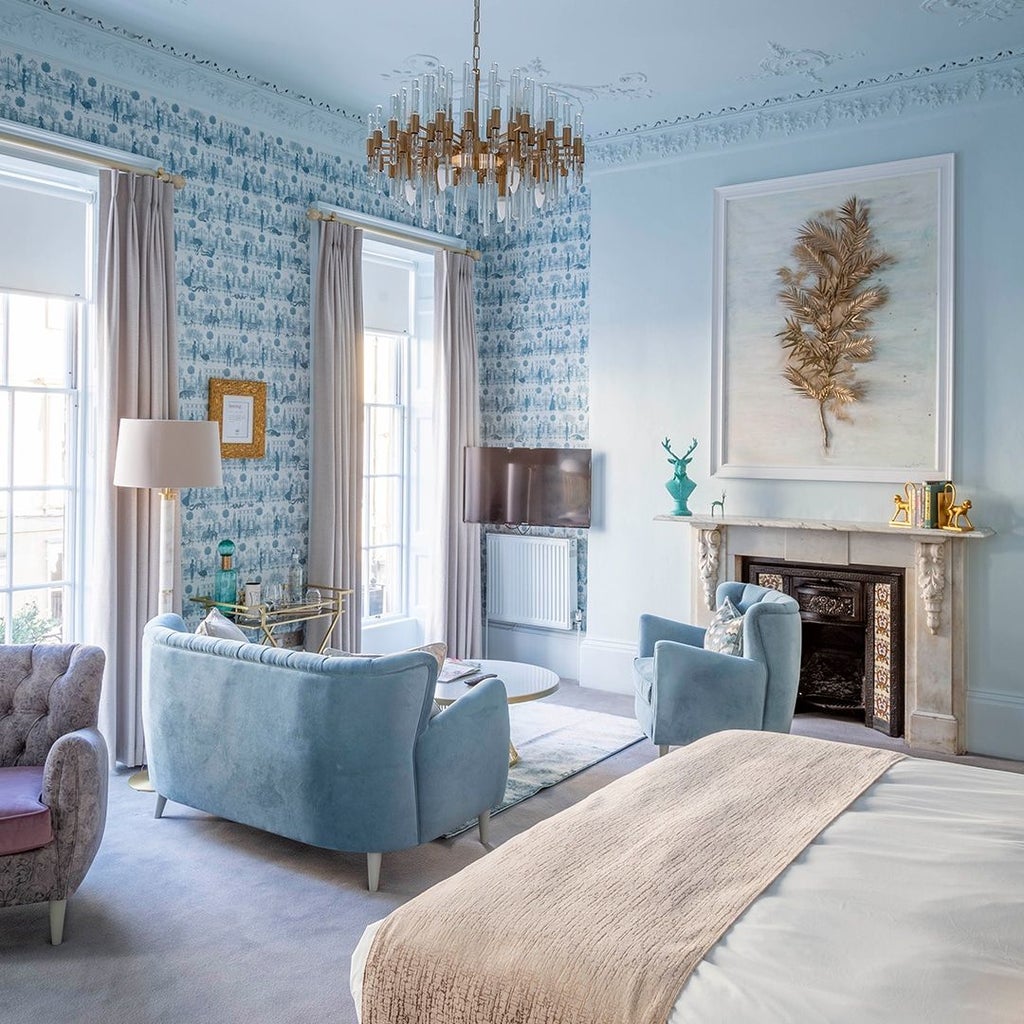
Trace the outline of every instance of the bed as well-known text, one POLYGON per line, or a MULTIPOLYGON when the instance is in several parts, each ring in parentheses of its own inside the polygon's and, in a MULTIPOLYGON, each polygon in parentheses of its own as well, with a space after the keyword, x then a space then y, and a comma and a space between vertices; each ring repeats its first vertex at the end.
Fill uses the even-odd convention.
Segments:
MULTIPOLYGON (((673 989, 666 1011, 654 1016, 671 1024, 826 1021, 841 1024, 871 1020, 900 1022, 1021 1024, 1024 1019, 1024 776, 908 757, 889 764, 730 921, 673 989)), ((613 787, 632 785, 634 797, 619 808, 624 819, 634 813, 636 786, 645 782, 644 772, 688 774, 690 752, 709 742, 727 744, 766 734, 719 734, 640 769, 545 823, 540 847, 527 831, 446 882, 367 928, 352 957, 351 988, 358 1012, 363 1008, 363 977, 369 957, 374 956, 372 980, 406 969, 406 961, 379 942, 382 926, 407 909, 437 913, 472 871, 487 892, 516 884, 498 853, 518 843, 536 860, 553 860, 565 879, 588 869, 588 852, 573 841, 587 815, 608 813, 613 787)), ((521 939, 537 947, 538 964, 569 952, 569 962, 599 957, 605 928, 563 926, 557 934, 528 926, 521 939)), ((553 1020, 605 1020, 600 1004, 577 1009, 593 988, 574 979, 573 995, 553 1020)), ((425 935, 424 960, 447 966, 455 980, 463 970, 462 955, 452 958, 436 936, 425 935)), ((522 1012, 526 997, 512 1016, 507 1005, 473 1009, 466 1019, 498 1022, 540 1019, 522 1012)), ((655 924, 665 917, 663 896, 640 904, 638 920, 655 924)), ((830 755, 848 745, 777 736, 756 743, 815 744, 830 755)), ((487 941, 514 943, 521 923, 517 914, 500 919, 508 934, 487 941)), ((694 835, 681 831, 668 857, 683 856, 694 844, 694 835)), ((443 1012, 430 1011, 431 1024, 462 1020, 453 1003, 443 1012)), ((470 913, 456 924, 444 922, 447 935, 478 926, 470 913)), ((450 980, 431 967, 431 988, 445 989, 450 980)), ((614 953, 607 963, 593 965, 595 979, 613 968, 614 953)), ((535 971, 518 975, 520 987, 533 985, 535 971)), ((486 975, 486 957, 471 969, 486 975)), ((593 902, 604 901, 604 884, 593 902)))

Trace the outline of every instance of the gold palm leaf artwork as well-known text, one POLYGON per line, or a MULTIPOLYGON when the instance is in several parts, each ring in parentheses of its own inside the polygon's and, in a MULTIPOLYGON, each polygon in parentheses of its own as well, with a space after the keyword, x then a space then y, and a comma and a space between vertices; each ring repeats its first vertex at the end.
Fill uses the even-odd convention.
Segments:
POLYGON ((792 253, 796 268, 782 267, 776 273, 783 286, 777 296, 788 311, 784 329, 777 334, 787 355, 783 376, 798 394, 817 402, 824 453, 830 452, 832 437, 827 413, 837 420, 849 420, 848 407, 866 397, 867 385, 856 379, 857 365, 874 359, 875 339, 869 332, 871 313, 885 304, 889 296, 886 287, 869 280, 895 259, 875 246, 867 204, 853 195, 837 210, 828 210, 807 220, 798 233, 792 253))

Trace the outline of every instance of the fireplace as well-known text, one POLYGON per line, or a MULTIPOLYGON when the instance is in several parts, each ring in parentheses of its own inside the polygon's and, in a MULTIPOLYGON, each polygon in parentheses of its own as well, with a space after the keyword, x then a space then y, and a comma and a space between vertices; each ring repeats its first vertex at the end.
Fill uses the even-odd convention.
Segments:
POLYGON ((779 590, 793 597, 798 603, 803 624, 801 670, 797 709, 857 717, 870 727, 891 736, 903 736, 904 698, 903 665, 903 571, 879 567, 857 566, 819 566, 768 559, 742 557, 740 578, 747 582, 779 590))
MULTIPOLYGON (((893 629, 890 650, 890 695, 897 700, 902 692, 904 734, 911 749, 963 754, 965 748, 966 550, 993 532, 985 529, 954 533, 938 529, 894 528, 887 524, 729 516, 716 518, 704 515, 681 517, 665 515, 656 519, 690 526, 692 537, 691 617, 696 624, 707 625, 715 608, 715 590, 722 580, 744 580, 744 566, 752 561, 767 562, 798 574, 807 569, 844 573, 867 569, 903 576, 903 621, 893 629), (902 684, 893 680, 892 671, 902 672, 902 684)), ((804 572, 808 596, 818 587, 813 603, 824 609, 830 597, 847 604, 854 599, 820 590, 820 579, 804 572)), ((882 678, 875 651, 872 700, 877 703, 882 678)), ((895 715, 874 708, 871 714, 892 727, 895 715)), ((880 608, 875 591, 875 612, 880 608)))

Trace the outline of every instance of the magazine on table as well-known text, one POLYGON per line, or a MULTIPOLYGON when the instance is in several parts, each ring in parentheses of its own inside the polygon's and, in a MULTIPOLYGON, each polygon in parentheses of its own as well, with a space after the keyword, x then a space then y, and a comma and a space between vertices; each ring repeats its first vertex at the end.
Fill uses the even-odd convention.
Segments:
POLYGON ((481 674, 481 662, 451 658, 446 658, 444 664, 438 672, 437 681, 441 683, 451 682, 481 674))

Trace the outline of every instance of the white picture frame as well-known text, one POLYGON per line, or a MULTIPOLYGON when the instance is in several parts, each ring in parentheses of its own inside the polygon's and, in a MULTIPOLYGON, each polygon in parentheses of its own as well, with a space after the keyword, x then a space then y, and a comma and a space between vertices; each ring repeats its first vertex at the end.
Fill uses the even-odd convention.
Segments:
POLYGON ((714 230, 711 470, 718 477, 897 482, 952 477, 953 299, 954 263, 954 154, 932 156, 715 188, 714 230), (877 275, 890 294, 887 303, 873 314, 874 358, 856 367, 865 385, 865 398, 851 406, 851 420, 837 422, 830 452, 822 447, 816 402, 796 392, 781 374, 786 357, 778 336, 786 319, 776 270, 791 263, 796 234, 807 220, 844 203, 852 195, 867 203, 876 244, 894 257, 877 275))

